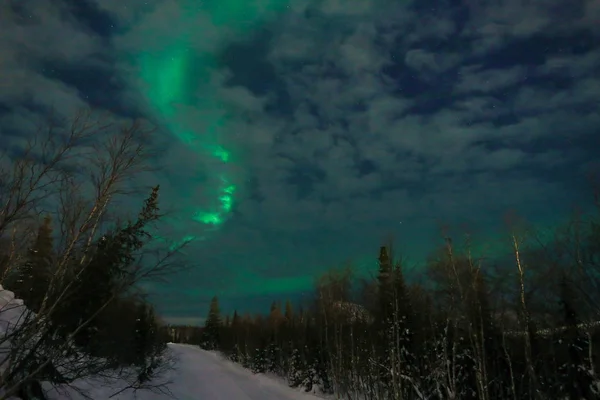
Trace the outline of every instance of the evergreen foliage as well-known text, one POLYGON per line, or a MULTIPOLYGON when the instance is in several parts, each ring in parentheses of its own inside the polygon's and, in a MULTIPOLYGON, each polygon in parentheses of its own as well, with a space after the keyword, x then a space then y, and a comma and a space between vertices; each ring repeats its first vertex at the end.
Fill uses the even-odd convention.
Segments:
POLYGON ((205 322, 205 326, 201 338, 201 344, 204 349, 211 350, 216 349, 219 343, 220 337, 220 333, 222 329, 222 323, 218 298, 215 295, 210 302, 209 312, 205 322))
POLYGON ((406 266, 402 260, 395 260, 389 247, 380 247, 375 277, 358 285, 349 269, 327 271, 316 282, 314 299, 307 304, 299 304, 296 313, 289 299, 282 310, 279 301, 273 301, 269 309, 252 317, 234 312, 230 324, 220 325, 220 313, 214 299, 204 328, 172 327, 175 337, 187 330, 202 331, 203 340, 189 341, 218 351, 255 373, 272 373, 285 378, 290 386, 309 392, 332 394, 350 400, 360 398, 376 400, 449 399, 600 399, 599 357, 600 323, 596 322, 600 311, 597 293, 589 289, 600 287, 598 224, 594 221, 586 232, 578 232, 579 242, 556 242, 542 249, 517 249, 515 256, 519 269, 515 270, 513 259, 501 270, 496 264, 472 255, 468 244, 462 249, 447 237, 443 246, 431 256, 424 268, 428 280, 426 284, 408 283, 405 277, 406 266), (569 253, 578 257, 569 261, 569 253))

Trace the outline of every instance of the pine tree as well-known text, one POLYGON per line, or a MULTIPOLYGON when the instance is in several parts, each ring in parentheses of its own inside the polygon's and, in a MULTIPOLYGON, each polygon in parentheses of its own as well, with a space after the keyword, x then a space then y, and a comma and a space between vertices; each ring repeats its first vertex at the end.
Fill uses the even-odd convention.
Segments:
MULTIPOLYGON (((116 299, 123 287, 127 286, 133 277, 131 268, 134 264, 139 252, 152 237, 148 231, 148 225, 160 218, 158 204, 159 186, 155 186, 146 201, 135 222, 128 222, 99 238, 95 245, 95 252, 91 257, 89 263, 79 275, 76 293, 72 296, 70 304, 57 312, 53 317, 56 323, 67 333, 71 332, 82 323, 86 323, 85 327, 81 329, 75 339, 80 346, 86 346, 93 352, 92 343, 97 332, 104 328, 96 313, 109 303, 116 299)), ((75 267, 76 272, 80 271, 75 267)))
POLYGON ((267 352, 267 341, 265 337, 261 336, 258 341, 258 346, 254 350, 251 361, 251 370, 255 373, 263 373, 267 372, 268 365, 267 352))
POLYGON ((297 387, 305 380, 306 376, 306 372, 301 353, 297 348, 293 348, 292 352, 287 375, 288 380, 288 384, 292 387, 297 387))
POLYGON ((278 344, 273 342, 270 342, 267 347, 265 352, 266 370, 269 372, 277 372, 280 368, 280 350, 278 344))
POLYGON ((202 334, 201 347, 208 350, 213 350, 219 347, 220 341, 220 333, 222 325, 218 296, 214 296, 210 303, 208 315, 206 319, 204 329, 202 334))

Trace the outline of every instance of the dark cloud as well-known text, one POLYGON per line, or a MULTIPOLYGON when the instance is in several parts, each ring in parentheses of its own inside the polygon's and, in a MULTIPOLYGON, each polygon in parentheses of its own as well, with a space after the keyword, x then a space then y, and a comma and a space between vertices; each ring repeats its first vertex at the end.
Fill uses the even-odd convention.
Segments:
MULTIPOLYGON (((291 1, 283 13, 272 19, 266 11, 259 27, 240 35, 200 12, 192 18, 177 1, 163 0, 136 3, 99 0, 84 10, 73 8, 70 3, 33 1, 27 8, 11 0, 0 8, 0 127, 14 132, 52 105, 65 115, 86 104, 108 109, 120 118, 137 114, 156 119, 141 93, 139 75, 132 63, 133 53, 154 51, 188 33, 190 52, 214 54, 217 61, 211 68, 207 85, 228 115, 226 141, 240 154, 230 173, 241 181, 232 218, 217 232, 203 232, 210 240, 197 243, 188 252, 202 266, 159 290, 168 294, 163 312, 176 318, 198 318, 213 293, 221 293, 231 307, 242 307, 262 293, 284 296, 310 289, 313 273, 350 258, 365 266, 377 244, 392 232, 416 260, 426 252, 440 222, 468 222, 488 238, 501 227, 501 214, 515 208, 539 223, 555 219, 582 195, 583 175, 592 165, 598 143, 600 76, 600 8, 596 0, 548 1, 391 2, 380 0, 291 1), (90 27, 94 14, 105 21, 90 27)), ((200 171, 211 171, 211 164, 164 132, 170 142, 163 155, 164 172, 155 178, 166 182, 165 203, 174 208, 210 201, 211 192, 201 185, 200 171)), ((181 114, 199 131, 206 129, 206 116, 191 107, 181 114)), ((188 221, 176 229, 198 233, 199 227, 188 221)))

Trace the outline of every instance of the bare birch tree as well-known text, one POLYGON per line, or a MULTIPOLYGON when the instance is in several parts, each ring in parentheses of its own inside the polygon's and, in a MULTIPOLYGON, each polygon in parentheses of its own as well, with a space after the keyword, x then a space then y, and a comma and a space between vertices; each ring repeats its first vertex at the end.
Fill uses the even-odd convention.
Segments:
POLYGON ((38 131, 16 155, 5 154, 0 161, 0 239, 9 244, 3 263, 2 283, 19 264, 36 222, 42 214, 54 216, 58 230, 58 242, 52 262, 52 275, 38 313, 25 313, 19 326, 0 340, 11 344, 10 364, 0 377, 0 386, 6 389, 0 400, 17 391, 22 383, 37 378, 51 379, 50 372, 60 370, 64 383, 93 374, 108 373, 110 365, 82 355, 73 339, 113 301, 147 279, 161 279, 182 267, 172 259, 179 249, 160 251, 151 242, 152 225, 161 217, 157 212, 146 215, 149 201, 157 203, 158 187, 153 190, 137 218, 127 221, 116 218, 128 216, 115 213, 134 193, 136 180, 140 181, 151 168, 152 154, 149 144, 151 130, 145 129, 140 121, 121 123, 98 117, 90 111, 83 111, 70 120, 57 122, 50 119, 45 129, 38 131), (56 314, 67 312, 82 277, 91 267, 92 261, 98 252, 99 239, 113 233, 113 239, 127 229, 138 229, 143 240, 130 248, 126 270, 115 283, 110 294, 96 308, 78 322, 63 340, 57 340, 56 314), (151 254, 146 250, 153 246, 151 254))

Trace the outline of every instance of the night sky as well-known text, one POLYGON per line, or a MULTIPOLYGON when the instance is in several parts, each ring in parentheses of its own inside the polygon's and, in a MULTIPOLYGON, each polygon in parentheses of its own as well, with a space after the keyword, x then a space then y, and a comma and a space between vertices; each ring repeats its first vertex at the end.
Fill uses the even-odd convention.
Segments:
POLYGON ((85 106, 105 110, 119 118, 145 118, 155 124, 163 152, 156 162, 163 169, 147 178, 150 185, 160 183, 162 208, 172 210, 163 232, 171 241, 190 240, 184 254, 195 267, 163 284, 149 284, 161 312, 170 322, 197 323, 205 316, 211 296, 218 295, 225 311, 266 311, 272 299, 296 299, 310 291, 317 273, 349 261, 361 271, 374 270, 379 245, 392 236, 398 248, 416 265, 441 242, 440 226, 469 230, 488 250, 500 248, 506 233, 503 215, 510 209, 539 226, 552 226, 566 217, 575 203, 584 206, 590 202, 586 174, 597 169, 600 129, 600 0, 456 0, 452 1, 350 0, 2 0, 0 7, 0 144, 18 147, 32 131, 29 123, 53 109, 66 117, 85 106))

